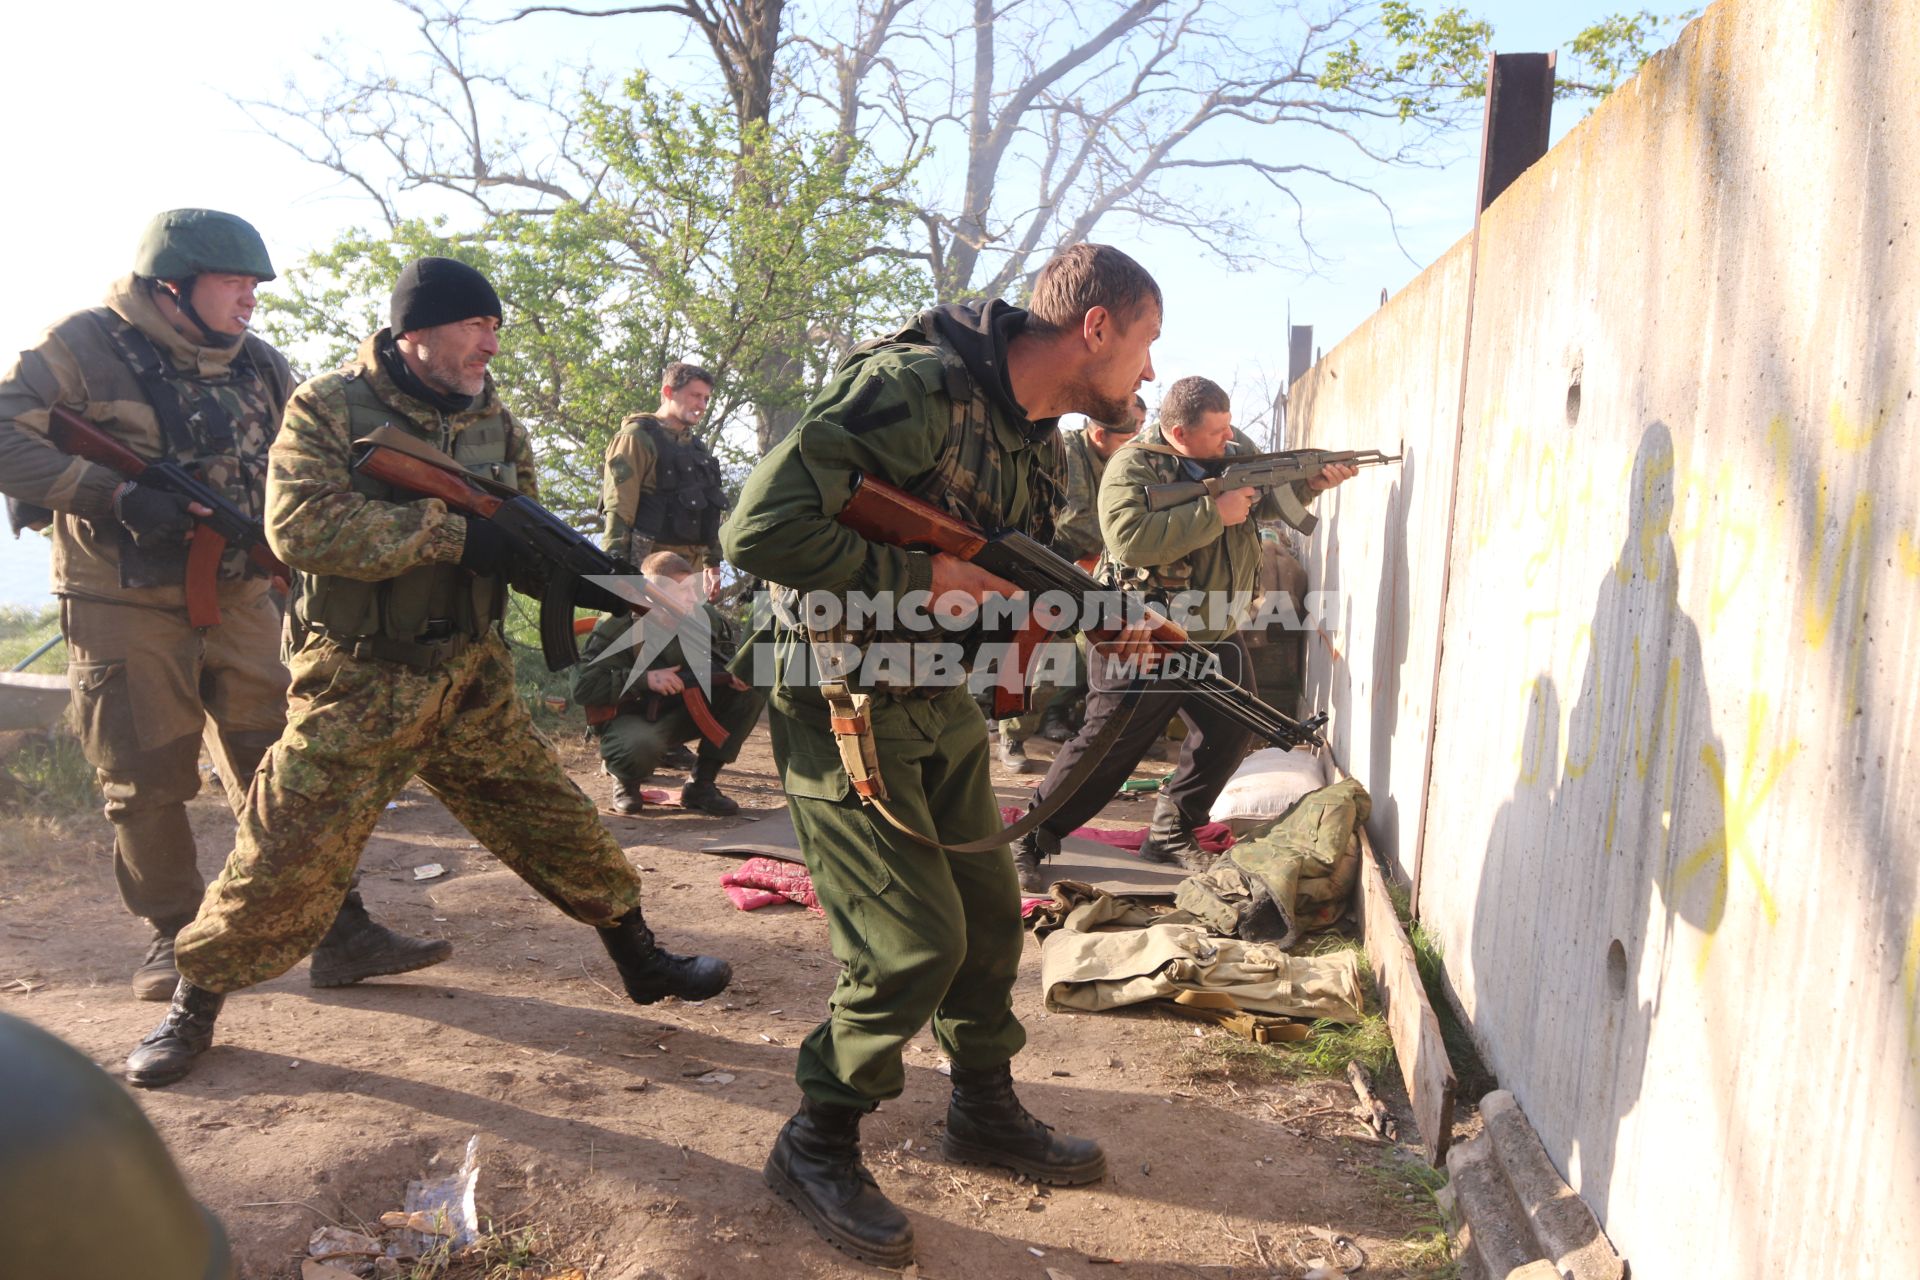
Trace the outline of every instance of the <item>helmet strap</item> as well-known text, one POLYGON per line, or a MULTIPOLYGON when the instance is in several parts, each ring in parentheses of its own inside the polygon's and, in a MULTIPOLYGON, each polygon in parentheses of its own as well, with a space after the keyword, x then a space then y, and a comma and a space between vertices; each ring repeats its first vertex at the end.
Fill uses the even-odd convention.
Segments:
POLYGON ((193 286, 198 276, 190 276, 178 281, 162 281, 163 284, 170 286, 177 309, 192 322, 201 332, 203 339, 202 345, 217 347, 227 347, 236 346, 244 340, 245 334, 229 335, 212 329, 194 308, 192 301, 193 286))

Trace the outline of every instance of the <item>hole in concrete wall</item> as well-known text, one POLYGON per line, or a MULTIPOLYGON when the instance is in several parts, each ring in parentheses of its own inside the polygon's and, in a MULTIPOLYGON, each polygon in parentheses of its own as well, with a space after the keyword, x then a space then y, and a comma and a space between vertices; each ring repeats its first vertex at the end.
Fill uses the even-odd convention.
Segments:
POLYGON ((1606 962, 1607 981, 1609 992, 1616 999, 1625 996, 1627 988, 1627 961, 1623 943, 1616 938, 1609 945, 1606 962))
POLYGON ((1566 400, 1566 421, 1569 426, 1576 425, 1580 413, 1582 392, 1580 376, 1580 372, 1576 370, 1568 388, 1566 400))

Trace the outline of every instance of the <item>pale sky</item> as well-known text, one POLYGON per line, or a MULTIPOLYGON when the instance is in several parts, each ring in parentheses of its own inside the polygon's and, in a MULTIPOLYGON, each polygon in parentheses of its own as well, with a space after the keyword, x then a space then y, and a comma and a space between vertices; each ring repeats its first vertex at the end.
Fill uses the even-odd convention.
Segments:
MULTIPOLYGON (((282 270, 350 225, 372 225, 378 215, 363 196, 262 134, 227 97, 273 97, 288 75, 305 71, 322 42, 337 38, 349 52, 411 46, 408 16, 389 0, 335 0, 322 6, 271 0, 189 0, 161 5, 113 0, 73 0, 63 6, 10 4, 0 18, 0 42, 11 54, 0 92, 12 193, 0 217, 9 268, 0 297, 0 345, 11 357, 57 317, 98 301, 108 283, 127 270, 140 228, 159 209, 196 205, 232 210, 258 225, 282 270)), ((1276 270, 1225 271, 1172 231, 1122 238, 1098 229, 1153 270, 1167 294, 1165 330, 1154 352, 1160 385, 1200 372, 1238 391, 1237 418, 1261 411, 1253 399, 1285 374, 1285 317, 1316 325, 1316 344, 1327 349, 1377 306, 1381 289, 1398 290, 1470 228, 1477 129, 1457 140, 1455 162, 1442 169, 1398 172, 1381 179, 1412 263, 1393 245, 1384 216, 1362 197, 1327 200, 1313 210, 1313 230, 1330 264, 1313 280, 1276 270)), ((511 52, 534 68, 586 61, 613 71, 644 61, 661 77, 701 65, 704 52, 660 26, 646 51, 634 49, 633 27, 553 18, 515 32, 511 52), (586 43, 622 29, 625 40, 586 43)), ((1492 17, 1502 51, 1546 50, 1616 6, 1576 0, 1550 6, 1495 0, 1472 7, 1492 17)), ((45 542, 28 534, 18 542, 0 536, 0 604, 46 599, 45 542)), ((1583 106, 1562 104, 1556 114, 1555 138, 1579 120, 1583 106)))

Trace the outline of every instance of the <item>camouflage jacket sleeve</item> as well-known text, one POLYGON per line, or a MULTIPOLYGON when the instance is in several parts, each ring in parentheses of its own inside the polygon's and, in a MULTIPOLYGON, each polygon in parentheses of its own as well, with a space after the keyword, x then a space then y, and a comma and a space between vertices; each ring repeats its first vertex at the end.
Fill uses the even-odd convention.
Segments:
POLYGON ((1086 440, 1082 437, 1063 441, 1067 464, 1064 503, 1056 515, 1054 537, 1051 549, 1066 558, 1076 560, 1099 555, 1104 545, 1099 522, 1097 488, 1088 456, 1086 440))
POLYGON ((1207 496, 1158 512, 1147 511, 1144 488, 1167 479, 1155 465, 1156 454, 1131 446, 1118 451, 1109 463, 1099 493, 1100 524, 1108 552, 1123 565, 1144 568, 1173 563, 1219 539, 1225 527, 1213 499, 1207 496))
POLYGON ((895 593, 931 587, 931 556, 867 540, 833 519, 850 498, 854 474, 865 474, 907 488, 934 468, 947 430, 951 413, 938 355, 909 348, 878 351, 835 377, 808 408, 800 424, 756 465, 720 535, 726 559, 744 572, 802 591, 895 593))
POLYGON ((85 416, 87 397, 84 378, 71 352, 55 333, 49 332, 36 347, 21 353, 0 384, 0 492, 24 502, 93 519, 110 517, 113 495, 123 478, 108 468, 62 453, 47 437, 50 407, 60 403, 85 416))
MULTIPOLYGON (((270 453, 266 495, 266 529, 270 545, 287 564, 303 572, 369 581, 382 581, 424 564, 458 561, 464 544, 465 522, 436 498, 398 503, 378 500, 352 490, 349 473, 351 434, 342 375, 328 374, 302 385, 292 396, 270 453)), ((520 487, 529 489, 530 457, 520 458, 520 487)))
POLYGON ((656 487, 657 457, 651 440, 643 428, 623 426, 608 444, 603 467, 602 507, 604 523, 602 545, 607 552, 637 565, 651 547, 636 545, 633 523, 641 498, 656 487))

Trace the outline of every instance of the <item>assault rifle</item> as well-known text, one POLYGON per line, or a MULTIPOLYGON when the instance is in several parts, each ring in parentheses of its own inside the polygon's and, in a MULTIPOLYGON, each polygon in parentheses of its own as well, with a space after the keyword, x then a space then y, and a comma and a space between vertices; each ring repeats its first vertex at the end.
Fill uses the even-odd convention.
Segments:
MULTIPOLYGON (((912 550, 943 552, 970 562, 1016 585, 1033 600, 1045 592, 1064 592, 1083 608, 1078 628, 1094 640, 1117 639, 1124 624, 1151 627, 1146 645, 1167 658, 1164 674, 1156 684, 1198 698, 1273 745, 1286 749, 1302 744, 1321 745, 1318 732, 1326 717, 1319 714, 1303 723, 1280 712, 1218 670, 1210 652, 1190 640, 1183 629, 1138 597, 1102 585, 1084 570, 1017 530, 985 533, 892 486, 868 476, 855 475, 851 498, 835 519, 867 539, 912 550), (1116 600, 1121 614, 1090 626, 1084 615, 1090 600, 1116 600)), ((1037 615, 1015 637, 1013 659, 1002 668, 994 696, 996 718, 1018 713, 1026 702, 1025 672, 1028 658, 1049 633, 1037 615)))
POLYGON ((573 620, 577 606, 615 614, 645 615, 649 607, 595 583, 591 578, 636 575, 635 568, 607 553, 513 486, 472 474, 449 455, 397 429, 385 425, 355 443, 354 470, 414 496, 438 498, 466 518, 489 521, 510 537, 515 555, 508 576, 516 590, 539 599, 539 628, 543 655, 550 671, 562 671, 580 661, 573 620))
POLYGON ((272 578, 288 579, 290 571, 268 546, 262 524, 250 517, 178 461, 146 461, 78 415, 57 404, 49 410, 49 440, 63 452, 107 468, 136 483, 168 492, 210 511, 210 515, 194 517, 196 523, 188 549, 184 582, 189 623, 196 629, 218 625, 220 618, 217 600, 218 572, 222 555, 229 545, 243 549, 252 563, 272 578))
POLYGON ((1377 449, 1335 451, 1315 449, 1301 449, 1226 458, 1218 473, 1204 479, 1172 482, 1145 487, 1146 508, 1152 513, 1245 487, 1275 491, 1286 521, 1303 534, 1311 533, 1318 519, 1307 512, 1292 489, 1292 483, 1318 475, 1326 465, 1336 463, 1360 467, 1400 462, 1402 455, 1386 455, 1377 449))

